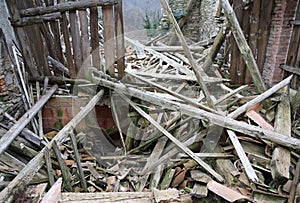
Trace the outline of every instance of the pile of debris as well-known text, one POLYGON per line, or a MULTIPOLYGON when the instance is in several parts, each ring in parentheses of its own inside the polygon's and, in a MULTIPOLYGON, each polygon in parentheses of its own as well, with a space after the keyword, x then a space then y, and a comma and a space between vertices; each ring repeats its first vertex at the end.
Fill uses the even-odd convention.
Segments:
POLYGON ((245 85, 235 88, 228 79, 223 77, 225 69, 213 63, 228 31, 227 27, 221 28, 212 45, 188 45, 185 40, 165 0, 161 1, 182 45, 181 47, 164 45, 161 35, 143 44, 126 37, 127 46, 125 76, 121 81, 93 67, 85 69, 86 79, 64 81, 63 87, 70 87, 79 94, 88 96, 86 105, 81 107, 71 121, 56 132, 43 133, 41 109, 58 89, 56 84, 49 88, 46 81, 41 89, 38 82, 34 89, 32 83, 28 96, 34 102, 17 122, 8 112, 2 115, 13 123, 10 127, 5 123, 0 125, 0 189, 0 199, 7 201, 58 202, 189 202, 197 201, 222 202, 244 201, 249 202, 299 202, 300 194, 299 176, 300 172, 300 140, 298 111, 300 106, 300 91, 295 92, 289 88, 292 75, 267 90, 264 86, 252 55, 246 43, 233 12, 227 1, 222 1, 225 13, 248 66, 254 85, 245 85), (91 111, 107 94, 116 125, 115 129, 105 130, 91 125, 91 111), (93 149, 88 147, 87 141, 96 143, 93 149), (85 128, 76 128, 83 121, 85 128), (31 122, 36 129, 28 127, 31 122), (118 139, 109 139, 113 134, 118 139))

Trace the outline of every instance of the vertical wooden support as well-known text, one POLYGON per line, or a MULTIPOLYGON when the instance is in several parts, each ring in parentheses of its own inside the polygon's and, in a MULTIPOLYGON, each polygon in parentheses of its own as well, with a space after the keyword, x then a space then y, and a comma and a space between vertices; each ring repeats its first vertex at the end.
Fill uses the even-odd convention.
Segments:
POLYGON ((274 1, 275 0, 261 0, 260 15, 259 23, 259 27, 258 46, 257 48, 258 52, 257 56, 258 56, 257 60, 257 64, 260 70, 260 72, 262 72, 266 56, 266 53, 269 35, 269 27, 271 22, 272 16, 272 12, 274 1))
POLYGON ((83 64, 86 67, 90 67, 91 64, 90 59, 90 46, 88 28, 88 24, 87 11, 85 10, 80 10, 79 12, 78 10, 80 22, 81 40, 81 49, 83 64))
POLYGON ((73 53, 73 55, 75 63, 75 69, 77 74, 80 69, 82 64, 81 41, 80 40, 80 31, 78 26, 79 22, 78 23, 77 15, 76 11, 70 11, 69 13, 70 23, 70 27, 72 39, 73 53))
MULTIPOLYGON (((250 28, 249 45, 252 52, 257 62, 258 55, 257 54, 257 49, 258 43, 257 45, 258 35, 259 20, 260 10, 261 0, 254 0, 251 9, 252 12, 251 17, 250 28)), ((252 81, 249 71, 247 71, 246 74, 245 79, 245 83, 249 84, 251 80, 252 81)), ((261 70, 259 66, 260 72, 261 70)))
MULTIPOLYGON (((280 185, 284 185, 289 179, 289 171, 291 162, 291 158, 290 151, 281 147, 276 147, 273 152, 272 156, 271 167, 271 172, 273 180, 273 185, 276 187, 280 185)), ((283 90, 284 90, 281 101, 278 106, 275 121, 274 127, 276 132, 283 134, 289 137, 291 137, 291 109, 289 97, 289 93, 288 95, 289 89, 287 85, 283 90)))
POLYGON ((109 75, 114 76, 115 72, 114 68, 115 56, 115 52, 114 33, 114 25, 113 6, 111 5, 107 5, 102 7, 103 21, 104 32, 103 30, 104 38, 104 49, 105 65, 106 71, 107 71, 109 75))
MULTIPOLYGON (((233 83, 240 83, 240 79, 242 74, 241 66, 240 62, 241 56, 237 43, 235 40, 234 36, 231 36, 232 48, 231 60, 230 65, 231 63, 230 70, 230 75, 233 83)), ((236 0, 235 2, 234 0, 232 6, 233 8, 239 24, 241 25, 243 16, 242 9, 243 11, 241 4, 242 6, 242 0, 236 0)))
POLYGON ((124 30, 123 15, 122 4, 122 0, 118 0, 118 5, 117 3, 114 7, 115 15, 115 24, 116 44, 116 51, 117 61, 118 77, 119 79, 123 78, 125 74, 124 69, 125 71, 125 53, 124 34, 124 30))
POLYGON ((61 22, 61 27, 63 35, 65 47, 66 47, 66 56, 68 68, 70 73, 70 77, 72 78, 76 78, 76 70, 74 66, 72 53, 70 40, 69 38, 68 21, 67 17, 66 12, 62 12, 64 13, 61 13, 62 17, 61 22))
POLYGON ((101 61, 99 43, 99 35, 98 16, 98 9, 97 7, 94 7, 90 8, 90 24, 91 40, 91 44, 92 62, 92 66, 98 69, 102 68, 101 67, 101 61))
MULTIPOLYGON (((57 60, 64 64, 64 58, 63 56, 61 42, 60 37, 60 33, 59 26, 58 22, 54 21, 50 21, 50 27, 52 31, 53 35, 53 42, 55 49, 54 55, 52 57, 57 60)), ((54 0, 45 0, 45 2, 46 6, 50 6, 54 5, 54 0)))

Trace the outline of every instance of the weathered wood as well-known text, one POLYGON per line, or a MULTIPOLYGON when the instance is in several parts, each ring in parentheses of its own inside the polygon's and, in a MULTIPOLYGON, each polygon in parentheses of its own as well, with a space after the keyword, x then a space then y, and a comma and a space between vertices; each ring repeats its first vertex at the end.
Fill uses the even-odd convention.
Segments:
POLYGON ((90 55, 91 47, 90 49, 89 32, 89 26, 87 12, 86 10, 80 10, 78 12, 80 24, 81 42, 81 49, 83 64, 84 67, 89 67, 91 66, 90 55))
POLYGON ((300 75, 300 69, 299 68, 286 65, 281 65, 280 68, 282 68, 284 70, 297 75, 300 75))
MULTIPOLYGON (((273 177, 272 185, 276 186, 283 185, 289 180, 289 172, 291 161, 291 155, 289 150, 280 147, 276 147, 273 152, 272 157, 271 165, 271 169, 272 179, 273 177)), ((274 128, 275 126, 275 131, 287 136, 287 137, 291 137, 291 127, 292 129, 291 112, 290 101, 288 93, 289 89, 287 85, 284 89, 281 102, 278 105, 276 114, 274 128)))
POLYGON ((0 140, 0 154, 4 152, 3 151, 7 149, 11 143, 18 135, 31 120, 38 112, 50 98, 54 93, 56 90, 58 86, 56 85, 54 85, 47 93, 47 94, 42 96, 40 100, 36 102, 37 103, 21 117, 18 121, 0 140))
POLYGON ((82 186, 85 192, 89 191, 87 189, 87 183, 85 179, 80 158, 79 151, 78 151, 76 139, 74 133, 71 131, 69 136, 70 138, 73 149, 76 162, 77 167, 80 180, 82 186))
POLYGON ((62 72, 68 74, 66 75, 70 75, 69 72, 68 68, 66 67, 60 62, 50 56, 48 56, 47 59, 51 62, 53 66, 60 70, 62 72))
POLYGON ((160 184, 160 189, 163 190, 167 189, 171 183, 172 180, 176 171, 175 169, 170 168, 166 173, 164 176, 164 177, 160 184))
POLYGON ((154 56, 164 61, 168 64, 172 66, 177 69, 178 69, 178 71, 187 75, 190 76, 194 75, 193 72, 186 67, 180 64, 174 60, 168 57, 163 54, 156 51, 150 48, 143 45, 136 41, 130 39, 126 37, 125 36, 125 40, 129 43, 136 47, 138 47, 145 50, 154 56))
POLYGON ((152 192, 102 192, 100 193, 62 193, 62 198, 61 203, 78 202, 78 203, 83 202, 81 203, 88 202, 103 202, 132 203, 132 202, 139 203, 151 203, 155 201, 154 196, 152 192))
POLYGON ((115 69, 114 65, 115 61, 115 49, 114 30, 114 24, 113 7, 112 5, 102 6, 103 23, 104 31, 103 29, 104 41, 104 50, 105 64, 105 68, 107 72, 108 72, 110 76, 114 76, 115 74, 115 69))
POLYGON ((213 44, 211 48, 210 49, 209 53, 206 57, 204 63, 202 64, 202 68, 204 71, 208 71, 206 70, 211 69, 211 65, 212 66, 217 55, 224 41, 226 36, 225 32, 226 28, 222 27, 219 32, 216 38, 215 39, 213 44))
POLYGON ((73 56, 75 64, 75 68, 77 74, 81 68, 82 64, 82 57, 81 46, 80 33, 78 20, 77 13, 76 11, 70 11, 69 14, 70 24, 70 28, 72 39, 73 52, 73 56))
POLYGON ((237 109, 229 114, 228 117, 235 118, 236 118, 243 113, 247 111, 247 110, 255 105, 260 102, 272 95, 272 94, 276 92, 285 86, 289 84, 293 76, 291 76, 287 78, 266 91, 258 96, 254 99, 248 102, 237 109))
POLYGON ((223 182, 224 180, 222 176, 214 171, 210 166, 198 157, 188 148, 179 141, 171 134, 166 130, 150 116, 146 113, 140 108, 131 101, 124 95, 121 97, 127 102, 140 114, 152 124, 160 131, 169 139, 192 158, 201 166, 218 180, 218 181, 223 182))
POLYGON ((57 203, 59 202, 61 198, 62 182, 62 178, 59 178, 53 185, 45 195, 42 200, 41 203, 49 203, 49 202, 53 203, 57 203))
POLYGON ((189 60, 190 63, 194 73, 195 74, 199 84, 206 97, 206 100, 209 107, 214 108, 216 108, 215 107, 209 92, 203 80, 203 70, 197 65, 195 60, 191 52, 188 47, 187 43, 179 26, 177 23, 175 18, 167 1, 165 0, 161 0, 162 6, 163 4, 164 9, 167 13, 168 18, 174 27, 176 33, 178 37, 179 38, 185 54, 189 60))
POLYGON ((123 0, 118 0, 118 3, 114 6, 115 18, 115 25, 116 45, 116 52, 117 64, 118 74, 118 78, 121 79, 123 78, 125 74, 124 69, 125 71, 125 49, 124 34, 124 30, 123 13, 122 4, 123 0))
POLYGON ((72 130, 87 116, 97 103, 102 97, 104 93, 104 90, 100 90, 89 102, 85 107, 83 107, 79 113, 75 115, 73 119, 66 125, 64 127, 36 156, 23 168, 20 172, 9 184, 9 185, 0 192, 0 199, 4 201, 8 199, 10 195, 11 195, 17 191, 19 186, 20 187, 21 187, 28 184, 32 179, 40 168, 44 165, 45 161, 44 160, 44 155, 46 148, 51 149, 54 142, 55 141, 59 142, 61 141, 68 136, 68 133, 72 130))
POLYGON ((52 145, 53 151, 54 151, 60 167, 64 181, 64 184, 66 188, 69 192, 72 192, 73 190, 71 183, 72 180, 71 179, 72 176, 63 158, 62 157, 61 152, 57 143, 55 139, 52 145))
POLYGON ((48 148, 46 148, 44 153, 44 157, 46 165, 48 175, 49 181, 50 186, 51 186, 55 183, 53 171, 51 160, 50 151, 48 148))
POLYGON ((73 10, 85 9, 90 7, 99 6, 112 5, 117 3, 117 0, 84 0, 86 1, 81 1, 73 2, 73 1, 62 3, 57 4, 52 6, 44 7, 36 7, 20 10, 21 17, 22 16, 27 16, 42 15, 57 12, 63 12, 73 10))
POLYGON ((229 130, 227 130, 227 132, 234 147, 237 153, 239 158, 241 161, 247 175, 250 180, 254 182, 258 182, 260 181, 253 168, 251 165, 251 164, 243 149, 243 148, 238 139, 236 135, 233 131, 229 130))
POLYGON ((171 95, 181 99, 182 100, 194 106, 198 107, 202 109, 204 109, 210 112, 213 112, 217 114, 219 113, 213 109, 210 108, 195 101, 186 97, 171 90, 151 81, 144 78, 136 75, 132 73, 129 73, 129 75, 131 75, 138 79, 151 85, 170 94, 171 95))
POLYGON ((101 64, 99 44, 99 35, 98 16, 98 8, 96 7, 91 7, 90 10, 90 26, 91 44, 92 62, 92 66, 96 68, 96 69, 100 69, 101 68, 101 64))
MULTIPOLYGON (((251 137, 258 137, 258 138, 273 142, 280 145, 297 150, 300 150, 300 140, 295 138, 289 138, 279 133, 267 130, 238 121, 234 120, 234 119, 204 111, 198 108, 195 108, 189 105, 182 104, 155 96, 144 91, 137 90, 136 88, 128 87, 121 83, 117 84, 98 77, 94 77, 95 80, 99 82, 99 84, 106 87, 115 89, 116 90, 141 99, 163 107, 169 109, 176 110, 176 111, 180 110, 181 113, 192 116, 199 119, 207 120, 213 124, 217 125, 239 132, 246 134, 251 137)), ((255 104, 258 102, 254 102, 255 104)))
POLYGON ((300 170, 300 158, 298 158, 298 161, 296 165, 296 169, 294 175, 295 173, 291 187, 289 192, 290 192, 289 196, 288 203, 292 203, 296 202, 294 201, 297 190, 297 186, 299 182, 300 170))
POLYGON ((228 1, 229 0, 221 0, 223 8, 227 18, 231 25, 231 29, 239 48, 247 67, 252 77, 254 83, 259 93, 266 91, 266 88, 261 76, 260 72, 253 55, 247 43, 240 26, 232 8, 228 1))
POLYGON ((61 28, 64 40, 64 42, 66 50, 66 55, 67 63, 71 79, 72 78, 76 78, 76 71, 74 66, 72 53, 71 49, 71 45, 69 36, 70 36, 68 27, 68 23, 67 16, 65 12, 62 13, 61 28))
MULTIPOLYGON (((183 46, 149 46, 149 47, 147 46, 146 48, 150 48, 156 51, 161 52, 182 52, 185 50, 181 47, 183 46)), ((189 46, 189 48, 192 52, 193 51, 201 52, 205 50, 205 48, 201 46, 189 46)))
POLYGON ((11 22, 12 26, 17 27, 32 25, 32 24, 45 23, 49 21, 51 21, 59 19, 61 16, 61 14, 56 12, 57 13, 48 14, 40 16, 27 17, 23 17, 15 20, 16 19, 11 19, 11 22))

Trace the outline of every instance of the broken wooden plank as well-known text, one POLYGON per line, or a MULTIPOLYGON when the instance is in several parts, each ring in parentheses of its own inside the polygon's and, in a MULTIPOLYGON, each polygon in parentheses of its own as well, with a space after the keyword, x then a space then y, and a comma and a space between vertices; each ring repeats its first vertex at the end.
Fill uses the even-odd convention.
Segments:
POLYGON ((55 182, 53 171, 51 160, 50 151, 48 148, 46 148, 44 154, 45 161, 48 175, 49 182, 50 186, 52 186, 56 183, 55 182))
POLYGON ((228 0, 221 0, 222 6, 224 10, 226 16, 228 20, 231 25, 230 27, 235 38, 238 46, 248 69, 252 77, 254 84, 256 87, 259 93, 266 91, 266 87, 265 84, 262 79, 260 72, 250 48, 248 45, 242 30, 236 17, 233 9, 229 3, 228 0))
POLYGON ((284 70, 297 75, 300 75, 300 72, 299 68, 286 65, 281 65, 280 68, 282 68, 284 70))
POLYGON ((18 186, 26 185, 30 182, 37 172, 44 164, 45 163, 44 159, 44 155, 46 148, 51 149, 54 142, 55 141, 59 142, 63 139, 68 136, 68 133, 72 130, 87 116, 97 103, 102 97, 104 93, 104 90, 100 90, 89 102, 86 106, 82 108, 80 112, 74 116, 74 117, 51 141, 23 168, 20 172, 9 184, 9 185, 0 192, 0 198, 4 201, 6 200, 13 194, 18 190, 18 186))
MULTIPOLYGON (((181 52, 185 50, 181 47, 183 46, 150 46, 145 48, 150 48, 156 51, 161 52, 181 52)), ((193 51, 201 52, 205 50, 205 48, 201 46, 189 46, 189 48, 192 52, 193 51)))
POLYGON ((100 193, 62 193, 61 203, 76 202, 80 203, 80 202, 84 203, 85 202, 104 202, 109 203, 107 202, 126 203, 133 203, 131 202, 140 203, 153 203, 154 201, 154 196, 152 192, 102 192, 100 193))
POLYGON ((255 105, 260 102, 272 95, 272 94, 276 92, 285 86, 289 84, 293 76, 289 76, 289 77, 279 83, 275 85, 271 88, 259 95, 254 99, 248 102, 240 107, 234 111, 228 114, 228 117, 235 118, 236 118, 243 113, 247 111, 247 110, 255 105))
POLYGON ((84 9, 91 7, 97 6, 112 5, 117 3, 117 0, 84 0, 86 1, 81 1, 75 2, 73 1, 62 3, 57 4, 52 6, 44 7, 34 7, 22 10, 20 10, 21 17, 22 16, 31 16, 48 14, 56 12, 63 12, 71 10, 84 9))
POLYGON ((273 126, 266 121, 260 114, 253 110, 250 110, 246 112, 246 115, 257 124, 261 127, 268 130, 272 131, 274 130, 273 126))
POLYGON ((4 152, 3 151, 7 149, 11 143, 25 127, 31 120, 39 111, 44 105, 51 97, 59 86, 55 85, 49 90, 48 90, 47 94, 43 95, 40 100, 37 101, 35 105, 33 105, 31 109, 26 112, 17 122, 13 127, 9 129, 5 135, 0 139, 0 154, 4 152))
POLYGON ((193 71, 196 76, 198 82, 201 88, 205 95, 208 106, 214 109, 215 109, 215 107, 209 92, 203 79, 203 72, 202 68, 198 66, 190 50, 178 24, 175 18, 167 1, 165 0, 161 0, 161 2, 163 6, 164 9, 167 13, 168 18, 172 24, 174 28, 178 38, 179 38, 185 54, 189 60, 190 63, 193 71))
MULTIPOLYGON (((121 97, 127 102, 140 114, 152 124, 175 144, 192 158, 206 170, 218 180, 218 181, 223 182, 224 180, 222 176, 214 171, 210 166, 198 157, 188 148, 174 137, 150 116, 146 113, 140 108, 131 101, 124 95, 121 97)), ((123 93, 118 93, 121 94, 123 93)))
MULTIPOLYGON (((271 169, 272 179, 273 177, 272 185, 276 187, 276 186, 283 185, 288 181, 290 174, 291 155, 289 150, 280 147, 276 147, 273 152, 272 154, 271 169)), ((291 137, 291 127, 292 129, 291 112, 290 101, 288 91, 289 93, 289 89, 287 85, 283 90, 284 90, 282 96, 281 102, 278 104, 277 109, 274 126, 275 130, 275 131, 287 136, 287 137, 291 137)))
MULTIPOLYGON (((246 134, 251 137, 257 137, 264 140, 270 141, 283 146, 294 149, 299 150, 300 148, 300 140, 295 138, 290 138, 276 132, 267 130, 238 121, 234 120, 234 119, 208 112, 192 106, 183 104, 165 99, 149 94, 149 92, 139 90, 135 88, 129 87, 121 83, 116 83, 94 76, 94 80, 98 81, 99 84, 106 87, 114 89, 119 92, 126 92, 126 94, 136 97, 149 102, 163 107, 169 109, 176 110, 176 111, 180 110, 182 114, 190 115, 196 118, 205 120, 217 125, 239 132, 246 134)), ((253 102, 253 105, 258 102, 253 102)), ((247 110, 247 108, 244 109, 247 110)))

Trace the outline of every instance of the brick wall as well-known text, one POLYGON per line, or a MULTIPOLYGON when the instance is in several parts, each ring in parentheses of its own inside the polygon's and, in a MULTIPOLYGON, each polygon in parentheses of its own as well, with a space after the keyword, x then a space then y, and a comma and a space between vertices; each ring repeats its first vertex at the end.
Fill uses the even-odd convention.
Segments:
POLYGON ((270 35, 267 48, 266 56, 266 60, 264 65, 263 74, 263 78, 267 84, 271 85, 277 83, 283 79, 283 75, 284 73, 280 67, 280 65, 286 63, 288 51, 290 43, 293 27, 293 26, 288 23, 295 18, 295 10, 297 6, 297 0, 275 0, 275 5, 273 9, 273 15, 271 24, 270 29, 270 35))
MULTIPOLYGON (((53 130, 58 130, 68 123, 80 110, 82 106, 83 107, 89 102, 89 98, 85 97, 61 96, 53 96, 45 105, 42 111, 43 118, 43 122, 44 134, 53 130)), ((115 126, 113 117, 110 108, 107 106, 99 106, 97 105, 94 110, 92 110, 91 114, 84 119, 77 127, 77 129, 85 129, 90 125, 95 126, 99 125, 101 127, 105 129, 115 126)))

